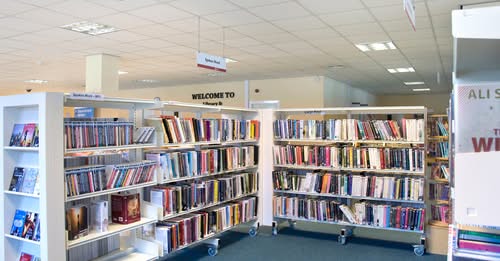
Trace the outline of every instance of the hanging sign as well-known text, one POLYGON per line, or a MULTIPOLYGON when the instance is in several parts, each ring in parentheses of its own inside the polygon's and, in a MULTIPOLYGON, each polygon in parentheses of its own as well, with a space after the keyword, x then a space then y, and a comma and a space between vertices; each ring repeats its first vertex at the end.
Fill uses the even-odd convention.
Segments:
POLYGON ((226 63, 224 57, 217 56, 204 53, 198 51, 197 56, 197 66, 203 68, 209 69, 222 72, 226 72, 226 63))
POLYGON ((405 11, 410 22, 414 31, 416 31, 415 22, 416 22, 415 11, 415 1, 413 0, 405 0, 403 1, 404 7, 404 11, 405 11))
POLYGON ((94 108, 92 107, 77 107, 75 108, 74 109, 74 117, 77 118, 94 118, 94 108))

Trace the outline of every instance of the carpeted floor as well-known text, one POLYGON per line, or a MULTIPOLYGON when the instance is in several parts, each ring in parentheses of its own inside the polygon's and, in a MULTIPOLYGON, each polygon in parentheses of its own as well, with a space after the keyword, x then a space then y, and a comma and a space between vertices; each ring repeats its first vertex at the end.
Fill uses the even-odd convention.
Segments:
POLYGON ((165 260, 214 261, 230 261, 283 260, 288 261, 357 260, 361 261, 372 260, 380 260, 387 261, 392 260, 405 261, 416 260, 414 261, 446 260, 445 256, 426 254, 421 257, 414 256, 411 244, 399 243, 351 237, 346 245, 338 244, 336 235, 321 233, 296 230, 289 228, 280 229, 278 236, 272 236, 270 233, 262 231, 254 238, 249 237, 247 233, 232 231, 227 232, 221 236, 220 247, 217 256, 213 257, 208 256, 207 251, 207 246, 202 244, 182 250, 170 256, 165 260))

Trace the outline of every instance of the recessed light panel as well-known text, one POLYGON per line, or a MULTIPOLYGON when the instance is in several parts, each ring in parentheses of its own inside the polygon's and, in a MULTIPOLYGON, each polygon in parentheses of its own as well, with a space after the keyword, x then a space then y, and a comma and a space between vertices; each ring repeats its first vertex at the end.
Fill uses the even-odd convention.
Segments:
POLYGON ((225 60, 226 64, 229 63, 236 63, 239 61, 229 58, 226 57, 225 60))
POLYGON ((29 79, 31 80, 26 80, 25 83, 41 84, 49 83, 48 82, 47 80, 35 79, 29 79))
POLYGON ((364 52, 371 51, 375 51, 392 50, 397 49, 393 42, 389 41, 384 41, 386 42, 381 42, 365 43, 355 44, 356 47, 360 50, 364 52))
POLYGON ((416 89, 411 89, 415 92, 419 92, 430 91, 430 88, 420 88, 416 89))
POLYGON ((150 79, 141 79, 143 80, 138 80, 138 82, 145 83, 156 83, 160 82, 158 80, 150 79))
POLYGON ((124 71, 118 71, 118 74, 121 75, 128 74, 128 72, 124 71))
POLYGON ((417 82, 404 82, 404 84, 409 86, 412 85, 422 85, 426 83, 419 81, 415 81, 417 82))
POLYGON ((99 35, 114 32, 119 30, 111 26, 100 24, 92 22, 86 21, 80 21, 82 22, 78 22, 62 26, 61 27, 61 28, 73 31, 90 35, 99 35))
POLYGON ((393 73, 402 73, 411 72, 415 72, 414 68, 412 67, 402 67, 400 68, 396 68, 388 69, 387 68, 388 72, 393 73))

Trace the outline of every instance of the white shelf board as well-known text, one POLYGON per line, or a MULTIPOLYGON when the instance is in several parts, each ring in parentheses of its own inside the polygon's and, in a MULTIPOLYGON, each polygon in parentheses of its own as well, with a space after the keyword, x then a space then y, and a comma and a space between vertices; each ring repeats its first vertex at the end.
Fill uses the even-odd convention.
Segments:
POLYGON ((16 240, 29 243, 35 245, 40 246, 40 242, 38 241, 31 240, 20 237, 14 236, 9 234, 5 234, 5 237, 13 240, 16 240))
POLYGON ((18 196, 25 197, 29 197, 39 199, 40 197, 40 195, 33 194, 29 193, 18 192, 5 190, 4 193, 5 194, 18 196))
POLYGON ((220 175, 228 174, 236 172, 253 170, 257 168, 259 166, 250 166, 252 167, 247 167, 234 169, 220 172, 203 175, 192 176, 188 177, 177 178, 164 180, 163 181, 159 181, 158 184, 165 184, 172 183, 176 182, 189 180, 202 178, 206 177, 210 177, 220 175))
POLYGON ((154 108, 156 103, 152 100, 139 99, 117 98, 113 98, 105 97, 102 99, 93 99, 77 98, 73 98, 67 93, 64 98, 64 107, 88 107, 107 108, 126 109, 130 109, 134 108, 137 109, 141 109, 154 108))
POLYGON ((126 250, 121 250, 112 252, 104 256, 94 259, 92 260, 95 261, 112 261, 116 260, 123 261, 148 261, 157 260, 159 256, 155 256, 150 254, 140 252, 135 249, 124 249, 126 250))
POLYGON ((226 203, 238 200, 243 198, 252 196, 256 196, 258 192, 255 192, 243 195, 229 199, 211 204, 206 205, 199 207, 190 209, 186 211, 183 211, 179 213, 171 214, 164 216, 162 220, 166 220, 181 216, 195 212, 212 207, 218 206, 226 203))
POLYGON ((284 190, 274 190, 275 193, 299 195, 315 196, 322 197, 340 198, 353 199, 357 199, 373 201, 392 202, 404 203, 413 204, 425 204, 425 201, 411 200, 390 199, 382 198, 367 197, 359 196, 341 195, 325 193, 307 192, 296 191, 284 190))
POLYGON ((423 234, 424 232, 425 231, 417 230, 410 230, 394 228, 379 227, 375 226, 356 224, 351 223, 347 222, 337 222, 325 221, 311 220, 303 218, 298 218, 282 216, 274 216, 275 219, 282 219, 296 221, 310 222, 315 223, 319 223, 337 225, 356 227, 366 228, 371 229, 386 230, 391 231, 395 231, 408 233, 423 234))
POLYGON ((370 144, 399 144, 403 145, 412 144, 423 144, 426 142, 422 141, 409 141, 387 140, 332 140, 324 139, 326 140, 320 139, 276 139, 273 141, 277 142, 302 143, 325 144, 348 143, 357 144, 355 143, 370 144))
POLYGON ((4 150, 21 151, 38 152, 39 150, 39 148, 37 147, 22 147, 10 146, 6 146, 5 145, 4 150))
POLYGON ((374 169, 352 168, 338 168, 323 166, 312 166, 292 165, 274 165, 274 167, 279 168, 299 169, 308 170, 319 170, 340 171, 363 172, 370 172, 388 174, 407 174, 419 176, 423 176, 424 175, 424 171, 414 171, 394 169, 374 169))
POLYGON ((95 233, 91 233, 88 235, 78 239, 72 240, 67 240, 67 249, 68 249, 86 244, 95 241, 115 235, 126 231, 135 229, 151 223, 156 223, 157 221, 156 219, 146 218, 142 217, 141 220, 130 224, 123 224, 113 223, 109 224, 107 232, 95 233))
POLYGON ((349 107, 327 108, 308 108, 286 109, 279 109, 274 112, 279 113, 292 115, 297 114, 357 114, 418 114, 422 114, 426 112, 426 108, 422 106, 386 106, 384 107, 349 107))
POLYGON ((99 147, 79 148, 68 149, 68 148, 65 149, 65 153, 72 153, 91 152, 109 151, 112 150, 128 150, 135 149, 152 148, 157 146, 154 144, 131 144, 131 145, 111 146, 99 147))
POLYGON ((66 197, 66 202, 68 202, 82 199, 95 197, 125 191, 156 185, 157 183, 156 181, 152 181, 150 182, 149 182, 133 185, 117 188, 116 188, 100 191, 89 193, 79 195, 75 196, 70 196, 66 197))

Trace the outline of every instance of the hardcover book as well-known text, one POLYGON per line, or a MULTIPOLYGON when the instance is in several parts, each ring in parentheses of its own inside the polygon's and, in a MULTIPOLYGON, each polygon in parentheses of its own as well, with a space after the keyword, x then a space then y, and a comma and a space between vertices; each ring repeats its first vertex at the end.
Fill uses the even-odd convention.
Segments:
POLYGON ((9 144, 9 146, 21 146, 21 141, 23 136, 24 124, 15 124, 13 128, 12 134, 11 137, 9 144))
POLYGON ((79 205, 68 208, 66 211, 66 223, 68 235, 69 240, 77 239, 85 236, 89 234, 88 217, 88 210, 87 206, 83 205, 79 205))
POLYGON ((140 194, 118 194, 111 196, 112 212, 112 222, 117 223, 123 224, 127 224, 139 221, 141 219, 140 200, 140 194))
POLYGON ((94 232, 104 232, 108 231, 108 201, 102 200, 103 201, 98 201, 92 202, 90 206, 91 218, 91 231, 94 232))
POLYGON ((32 261, 34 260, 34 256, 30 254, 23 252, 21 252, 19 259, 19 261, 32 261))

